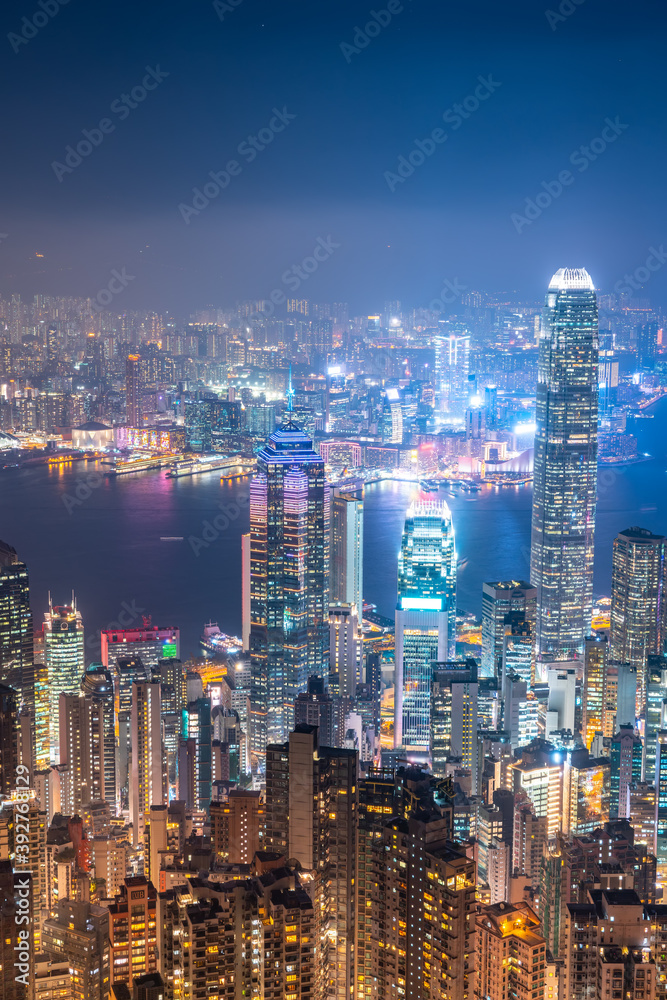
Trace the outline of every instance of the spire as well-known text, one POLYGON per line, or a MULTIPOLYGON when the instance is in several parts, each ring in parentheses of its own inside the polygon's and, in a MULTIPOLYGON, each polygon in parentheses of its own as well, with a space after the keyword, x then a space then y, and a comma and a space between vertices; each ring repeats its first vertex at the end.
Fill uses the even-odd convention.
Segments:
POLYGON ((294 392, 292 382, 292 366, 290 362, 289 371, 289 379, 287 393, 287 409, 288 413, 293 413, 293 400, 294 392))

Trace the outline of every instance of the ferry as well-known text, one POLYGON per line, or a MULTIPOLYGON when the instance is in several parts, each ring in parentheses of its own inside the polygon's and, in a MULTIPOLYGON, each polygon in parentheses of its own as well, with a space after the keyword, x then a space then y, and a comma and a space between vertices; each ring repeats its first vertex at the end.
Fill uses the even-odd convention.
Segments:
POLYGON ((237 637, 230 636, 221 631, 217 623, 210 622, 204 626, 204 632, 200 639, 200 644, 206 655, 217 656, 228 656, 237 654, 241 652, 243 648, 242 640, 237 637))

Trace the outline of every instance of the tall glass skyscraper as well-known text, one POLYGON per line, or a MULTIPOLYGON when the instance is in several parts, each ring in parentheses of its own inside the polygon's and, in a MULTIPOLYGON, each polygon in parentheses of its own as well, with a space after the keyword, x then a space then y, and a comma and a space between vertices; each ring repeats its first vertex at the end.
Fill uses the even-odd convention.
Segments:
POLYGON ((442 501, 420 501, 412 504, 407 512, 398 562, 398 599, 396 613, 394 743, 418 754, 429 754, 432 671, 434 661, 454 660, 456 616, 456 561, 454 531, 449 507, 442 501))
POLYGON ((329 547, 330 491, 325 480, 324 462, 306 433, 294 423, 290 411, 287 422, 273 433, 258 456, 258 471, 250 488, 250 575, 251 609, 250 649, 252 666, 253 752, 262 764, 267 744, 285 741, 293 727, 295 698, 306 689, 309 675, 327 676, 329 667, 329 547))
POLYGON ((22 669, 33 666, 33 633, 32 616, 30 608, 28 571, 26 565, 20 561, 16 552, 12 547, 0 540, 0 682, 23 683, 22 669))
POLYGON ((531 582, 537 589, 536 653, 560 657, 583 650, 584 637, 590 631, 592 599, 595 513, 596 505, 598 377, 598 324, 597 301, 592 280, 585 269, 561 269, 553 276, 547 292, 539 349, 531 547, 531 582))
POLYGON ((51 759, 52 763, 60 763, 59 726, 59 701, 61 693, 78 693, 85 669, 84 644, 84 635, 82 619, 73 598, 71 606, 54 606, 50 603, 49 610, 46 614, 43 627, 50 696, 50 729, 51 759))

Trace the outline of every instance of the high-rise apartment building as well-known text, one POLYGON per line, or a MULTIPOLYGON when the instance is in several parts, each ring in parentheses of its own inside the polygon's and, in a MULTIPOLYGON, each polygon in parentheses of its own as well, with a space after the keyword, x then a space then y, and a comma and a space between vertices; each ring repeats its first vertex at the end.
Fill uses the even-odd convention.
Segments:
POLYGON ((72 899, 65 899, 58 902, 55 915, 45 921, 42 936, 42 946, 44 953, 58 961, 66 960, 69 964, 71 980, 77 990, 72 994, 78 1000, 107 1000, 109 993, 110 977, 109 954, 109 914, 105 908, 91 903, 72 899))
POLYGON ((584 678, 582 698, 582 735, 585 746, 590 750, 592 742, 597 733, 603 733, 604 729, 605 703, 605 690, 608 644, 606 635, 595 634, 586 636, 584 650, 584 678))
POLYGON ((139 354, 130 354, 126 360, 126 390, 125 394, 126 406, 126 421, 129 426, 135 428, 143 427, 142 395, 143 379, 143 362, 139 354))
POLYGON ((477 789, 476 772, 478 687, 476 662, 472 659, 464 662, 433 662, 430 719, 430 754, 433 773, 444 778, 448 760, 453 757, 460 759, 461 766, 472 771, 473 795, 477 789))
POLYGON ((14 689, 4 684, 0 684, 0 795, 10 797, 16 786, 16 772, 18 761, 18 734, 19 730, 18 701, 18 694, 14 689))
POLYGON ((480 1000, 546 1000, 546 941, 542 935, 540 919, 527 903, 499 903, 482 907, 476 918, 476 949, 474 997, 480 1000))
POLYGON ((446 503, 437 501, 420 501, 412 504, 407 511, 398 563, 398 599, 395 620, 395 696, 394 743, 396 747, 404 746, 408 753, 428 755, 430 744, 430 723, 432 668, 433 661, 454 660, 456 633, 456 560, 454 532, 450 511, 446 503))
POLYGON ((143 842, 145 818, 151 806, 164 804, 166 796, 166 764, 162 735, 160 684, 156 682, 134 681, 132 687, 132 701, 130 726, 131 738, 131 765, 129 771, 129 796, 130 818, 133 828, 133 842, 135 846, 143 842))
POLYGON ((108 909, 111 983, 125 982, 131 988, 136 977, 158 971, 157 893, 152 883, 144 876, 125 877, 120 893, 108 909))
POLYGON ((290 392, 290 410, 286 424, 274 432, 258 456, 258 472, 251 484, 250 510, 251 558, 251 620, 250 649, 252 662, 253 752, 263 762, 266 744, 283 741, 292 729, 295 698, 306 688, 309 675, 327 676, 329 664, 329 543, 330 491, 325 481, 324 462, 314 449, 310 438, 292 421, 290 392))
POLYGON ((265 808, 259 791, 244 789, 231 789, 226 801, 211 802, 210 810, 212 848, 219 859, 225 862, 251 864, 256 851, 263 849, 265 808))
POLYGON ((523 615, 525 620, 532 628, 534 633, 536 614, 536 589, 524 581, 484 582, 482 590, 482 636, 481 677, 500 676, 505 632, 506 628, 505 621, 507 615, 514 614, 523 615))
POLYGON ((647 655, 663 654, 667 635, 667 581, 665 577, 665 558, 667 541, 663 535, 655 535, 646 529, 632 527, 618 534, 613 543, 611 627, 611 653, 613 659, 630 663, 637 668, 637 714, 643 711, 646 698, 647 655))
POLYGON ((103 799, 109 803, 111 814, 115 816, 117 797, 116 770, 116 745, 114 687, 111 672, 99 666, 91 666, 84 674, 81 683, 81 691, 84 696, 98 705, 98 711, 102 718, 103 732, 103 786, 101 794, 95 798, 103 799))
POLYGON ((73 599, 72 605, 62 606, 53 606, 49 601, 49 610, 46 614, 43 629, 50 696, 50 737, 52 762, 59 763, 59 723, 58 716, 61 693, 78 693, 85 668, 84 645, 84 634, 82 618, 73 599))
POLYGON ((304 871, 322 878, 321 910, 322 944, 320 955, 329 985, 329 995, 338 999, 349 998, 353 985, 355 916, 353 887, 356 868, 356 816, 358 756, 355 750, 318 747, 316 727, 300 726, 289 735, 288 743, 268 746, 266 769, 266 827, 265 848, 297 860, 304 871))
POLYGON ((590 631, 592 600, 597 463, 598 334, 597 304, 593 281, 584 269, 562 269, 555 273, 549 285, 540 336, 537 396, 531 548, 531 581, 537 590, 536 648, 539 655, 561 655, 583 650, 584 638, 590 631))
POLYGON ((65 816, 82 815, 84 805, 105 798, 105 740, 103 703, 98 699, 89 698, 80 693, 73 694, 61 693, 59 705, 60 744, 59 757, 64 779, 61 783, 61 810, 65 816))
POLYGON ((610 755, 610 820, 627 818, 631 817, 630 808, 630 788, 633 783, 640 782, 642 777, 643 746, 642 741, 632 725, 622 725, 612 739, 610 755))

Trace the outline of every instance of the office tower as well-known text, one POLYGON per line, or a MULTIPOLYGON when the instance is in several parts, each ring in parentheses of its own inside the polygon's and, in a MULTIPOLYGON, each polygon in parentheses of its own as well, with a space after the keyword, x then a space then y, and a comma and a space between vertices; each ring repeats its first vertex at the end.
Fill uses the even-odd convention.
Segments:
POLYGON ((507 673, 513 673, 520 677, 526 683, 528 690, 535 685, 535 660, 534 625, 527 621, 523 613, 511 613, 506 616, 504 625, 505 629, 502 648, 502 668, 498 678, 502 681, 507 673))
POLYGON ((117 798, 116 771, 116 743, 114 690, 111 672, 101 667, 91 666, 85 673, 81 682, 81 693, 87 698, 98 704, 103 724, 103 787, 102 794, 94 797, 106 800, 109 804, 111 813, 115 815, 117 798))
POLYGON ((546 739, 554 732, 568 731, 574 735, 575 729, 576 695, 576 664, 573 660, 560 663, 555 663, 549 666, 547 676, 549 693, 546 724, 546 739))
POLYGON ((634 831, 635 839, 635 844, 641 844, 646 845, 648 851, 655 855, 656 809, 656 789, 654 783, 644 782, 638 782, 630 787, 630 808, 629 821, 634 831))
POLYGON ((532 804, 536 817, 546 817, 548 834, 550 839, 563 829, 563 770, 562 755, 553 753, 550 760, 544 762, 533 759, 523 759, 512 765, 512 781, 514 795, 524 792, 532 804))
POLYGON ((172 626, 152 626, 149 618, 145 618, 142 627, 129 628, 105 629, 101 631, 101 664, 108 669, 113 669, 114 664, 119 657, 139 657, 148 669, 156 668, 160 660, 171 658, 180 659, 180 630, 172 626))
POLYGON ((200 811, 207 812, 210 804, 211 796, 212 766, 212 750, 213 732, 211 720, 211 701, 207 698, 201 698, 188 704, 186 710, 186 735, 188 740, 193 739, 195 743, 194 782, 194 808, 200 811))
POLYGON ((110 978, 109 955, 109 915, 106 908, 88 902, 65 898, 57 903, 55 915, 45 921, 42 936, 42 946, 44 954, 58 961, 68 961, 72 981, 76 986, 75 1000, 106 1000, 109 994, 110 978))
POLYGON ((16 786, 16 779, 18 760, 18 695, 14 689, 0 683, 0 795, 10 797, 16 786))
POLYGON ((513 749, 526 745, 539 736, 538 717, 539 704, 536 696, 529 688, 528 684, 517 674, 511 672, 504 678, 503 695, 503 730, 508 734, 510 745, 513 749))
POLYGON ((402 444, 403 438, 403 413, 401 405, 400 393, 397 388, 387 388, 385 393, 380 424, 382 444, 402 444))
POLYGON ((322 924, 322 947, 320 955, 329 983, 329 995, 341 999, 349 997, 353 984, 354 896, 351 891, 356 873, 356 795, 358 758, 355 750, 318 747, 316 728, 308 726, 300 726, 289 735, 288 743, 267 746, 266 779, 266 828, 265 849, 278 852, 296 860, 304 871, 321 874, 322 880, 321 914, 322 924))
POLYGON ((586 637, 584 648, 584 677, 582 697, 582 736, 584 744, 589 750, 596 733, 603 732, 604 698, 606 668, 607 664, 608 641, 606 635, 593 634, 586 637))
POLYGON ((152 883, 144 876, 125 877, 120 893, 108 908, 109 934, 109 960, 111 984, 125 982, 131 988, 136 977, 156 972, 158 968, 157 923, 157 892, 152 883))
POLYGON ((330 673, 338 676, 338 691, 342 697, 355 697, 357 685, 361 679, 361 666, 363 638, 360 631, 358 614, 356 605, 344 603, 331 603, 329 607, 329 657, 330 673))
POLYGON ((644 781, 655 784, 656 740, 658 732, 663 729, 667 729, 667 656, 648 656, 647 671, 647 684, 644 739, 644 781))
POLYGON ((168 1000, 199 1000, 206 997, 234 1000, 245 997, 287 1000, 320 1000, 325 995, 334 996, 333 991, 325 994, 324 972, 319 945, 321 934, 317 896, 318 883, 306 875, 303 880, 295 868, 287 866, 283 864, 265 870, 254 868, 247 879, 214 882, 198 879, 160 893, 158 918, 160 967, 168 1000))
POLYGON ((398 563, 398 600, 395 619, 395 702, 394 747, 404 746, 409 753, 428 754, 430 742, 430 713, 432 661, 454 660, 455 656, 456 626, 456 560, 454 531, 450 512, 446 503, 437 501, 413 502, 407 511, 398 563))
POLYGON ((665 576, 666 537, 638 527, 632 527, 620 533, 615 539, 613 545, 611 623, 611 654, 613 659, 633 664, 637 669, 637 714, 643 711, 646 697, 646 668, 648 654, 663 654, 667 635, 667 596, 665 576))
POLYGON ((477 667, 474 659, 463 662, 433 662, 432 675, 430 721, 430 755, 434 775, 444 777, 446 773, 446 764, 450 758, 459 758, 461 767, 471 770, 473 795, 477 792, 476 773, 477 721, 477 667))
POLYGON ((253 752, 261 763, 264 759, 266 743, 284 740, 292 727, 295 698, 305 688, 309 676, 325 677, 328 672, 329 648, 328 608, 329 604, 329 489, 325 482, 324 463, 308 436, 293 422, 291 409, 293 393, 289 388, 287 422, 273 433, 258 456, 258 472, 251 483, 250 510, 251 557, 251 623, 250 643, 253 691, 253 752))
POLYGON ((615 677, 615 733, 621 725, 634 725, 636 715, 637 693, 639 686, 638 668, 629 662, 609 661, 606 674, 611 675, 607 687, 611 698, 613 698, 614 682, 615 677))
POLYGON ((531 581, 537 589, 536 647, 538 654, 562 656, 583 650, 584 638, 590 631, 592 599, 597 460, 598 326, 596 297, 592 280, 584 269, 560 269, 553 277, 548 289, 540 338, 537 396, 531 548, 531 581))
POLYGON ((134 429, 143 427, 142 393, 143 389, 143 365, 141 357, 137 354, 130 354, 126 360, 126 390, 125 394, 126 408, 126 424, 134 429))
POLYGON ((226 801, 211 802, 210 810, 212 848, 219 860, 224 862, 250 864, 256 852, 263 848, 263 841, 265 810, 259 791, 244 789, 231 789, 226 801))
POLYGON ((597 758, 591 756, 587 750, 579 749, 571 752, 565 764, 563 779, 563 814, 561 828, 564 833, 579 836, 591 833, 601 825, 609 820, 610 804, 610 759, 605 757, 597 758))
POLYGON ((435 351, 435 369, 436 391, 441 412, 460 416, 467 403, 470 348, 470 336, 463 325, 440 321, 442 334, 432 338, 435 351))
POLYGON ((476 918, 476 952, 474 997, 483 1000, 545 1000, 546 942, 542 935, 539 917, 526 903, 499 902, 492 905, 482 906, 476 918))
POLYGON ((22 671, 33 664, 33 630, 29 599, 29 583, 27 567, 19 559, 15 550, 5 542, 0 541, 0 682, 7 683, 11 676, 13 682, 23 683, 22 671))
POLYGON ((249 532, 242 535, 242 634, 243 652, 248 653, 250 649, 251 607, 251 563, 250 559, 251 547, 251 536, 249 532))
POLYGON ((360 481, 342 488, 336 487, 332 489, 331 506, 330 569, 330 601, 355 604, 360 622, 363 608, 363 546, 364 500, 363 485, 360 481))
POLYGON ((118 800, 121 808, 128 808, 129 770, 131 754, 131 730, 132 686, 135 681, 150 681, 151 675, 140 657, 119 657, 113 666, 115 712, 118 729, 117 758, 117 776, 118 800))
POLYGON ((406 998, 472 997, 475 894, 475 863, 448 840, 449 826, 441 814, 431 808, 400 818, 389 819, 375 838, 371 849, 373 881, 378 885, 366 913, 371 919, 371 929, 366 944, 363 982, 357 981, 356 998, 398 996, 397 988, 404 990, 406 998))
POLYGON ((658 876, 663 885, 667 877, 667 730, 662 730, 657 733, 656 744, 655 779, 656 798, 655 805, 655 851, 658 867, 658 876))
POLYGON ((133 680, 130 729, 131 739, 131 765, 129 771, 129 795, 130 821, 133 827, 133 846, 142 843, 145 817, 151 806, 164 804, 166 795, 166 764, 162 736, 160 683, 133 680))
POLYGON ((34 707, 34 770, 42 770, 48 768, 51 758, 50 735, 50 718, 49 714, 50 698, 48 675, 48 670, 44 662, 37 662, 24 670, 24 700, 28 692, 32 694, 34 707))
POLYGON ((59 714, 60 738, 59 757, 61 768, 65 770, 66 778, 61 796, 61 808, 65 816, 81 815, 85 804, 103 799, 105 794, 105 739, 103 703, 98 699, 89 698, 80 693, 72 694, 60 693, 59 714))
POLYGON ((482 677, 495 677, 500 675, 502 665, 503 647, 505 635, 505 618, 510 614, 524 615, 524 620, 535 629, 537 590, 523 580, 506 580, 495 583, 482 583, 482 677))
POLYGON ((307 691, 299 694, 295 703, 295 726, 305 725, 318 727, 318 746, 329 747, 338 746, 338 717, 337 706, 321 678, 317 677, 312 677, 308 679, 307 691))
POLYGON ((630 785, 641 781, 643 748, 642 741, 631 725, 622 725, 612 739, 610 758, 610 819, 625 818, 630 818, 630 785))
POLYGON ((50 696, 50 737, 52 762, 59 763, 59 727, 58 716, 60 693, 78 693, 85 668, 83 623, 73 598, 72 606, 53 606, 49 599, 49 610, 46 614, 43 629, 50 696))

